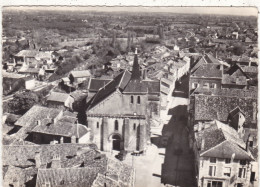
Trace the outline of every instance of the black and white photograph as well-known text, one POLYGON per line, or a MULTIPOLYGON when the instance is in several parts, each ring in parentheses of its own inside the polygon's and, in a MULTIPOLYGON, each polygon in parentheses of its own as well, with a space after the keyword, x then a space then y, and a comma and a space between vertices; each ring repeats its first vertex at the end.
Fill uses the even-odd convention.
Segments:
POLYGON ((3 6, 2 11, 2 124, 1 128, 2 142, 2 183, 2 187, 258 187, 259 182, 258 161, 258 38, 258 9, 254 7, 190 7, 98 6, 3 6))

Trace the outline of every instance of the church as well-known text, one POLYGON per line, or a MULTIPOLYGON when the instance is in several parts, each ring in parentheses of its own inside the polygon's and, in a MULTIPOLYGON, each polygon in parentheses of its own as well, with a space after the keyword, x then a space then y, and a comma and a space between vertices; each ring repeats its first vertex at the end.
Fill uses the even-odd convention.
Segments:
POLYGON ((112 80, 103 86, 87 103, 86 112, 88 129, 90 127, 93 139, 93 141, 101 151, 124 150, 129 152, 136 151, 143 151, 150 142, 150 124, 151 118, 160 116, 160 82, 152 80, 144 79, 140 70, 140 66, 138 62, 137 50, 136 50, 133 63, 132 72, 125 70, 119 74, 112 80))

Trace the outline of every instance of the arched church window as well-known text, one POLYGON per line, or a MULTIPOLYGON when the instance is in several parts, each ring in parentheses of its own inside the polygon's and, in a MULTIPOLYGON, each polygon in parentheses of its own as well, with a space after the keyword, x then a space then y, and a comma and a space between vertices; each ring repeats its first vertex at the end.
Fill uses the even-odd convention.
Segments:
POLYGON ((99 122, 97 122, 97 128, 99 128, 99 122))
POLYGON ((131 96, 131 105, 134 101, 134 98, 135 97, 131 96))
POLYGON ((133 130, 136 130, 136 123, 134 123, 133 128, 133 130))
POLYGON ((115 120, 114 128, 117 132, 118 128, 118 120, 115 120))
POLYGON ((138 96, 137 99, 137 104, 140 104, 141 100, 140 102, 140 96, 138 96))

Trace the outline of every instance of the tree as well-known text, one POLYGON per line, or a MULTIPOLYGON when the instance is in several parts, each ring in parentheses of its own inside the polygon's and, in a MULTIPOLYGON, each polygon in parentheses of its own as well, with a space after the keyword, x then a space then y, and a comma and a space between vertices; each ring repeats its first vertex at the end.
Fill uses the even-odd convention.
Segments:
POLYGON ((36 93, 32 91, 24 91, 26 92, 19 93, 14 95, 14 97, 8 104, 9 109, 10 111, 8 112, 12 112, 18 114, 23 114, 28 111, 31 107, 38 103, 40 103, 41 99, 41 97, 36 93))
POLYGON ((236 44, 233 49, 233 53, 238 56, 240 56, 244 53, 245 49, 245 47, 241 44, 236 44))

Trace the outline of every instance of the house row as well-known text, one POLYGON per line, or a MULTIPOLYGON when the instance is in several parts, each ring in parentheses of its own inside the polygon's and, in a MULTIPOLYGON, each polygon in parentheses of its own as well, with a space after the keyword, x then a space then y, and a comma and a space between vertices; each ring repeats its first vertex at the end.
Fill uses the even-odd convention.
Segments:
POLYGON ((253 77, 243 71, 242 66, 236 64, 229 66, 220 62, 210 54, 206 54, 191 66, 190 75, 190 82, 189 84, 190 90, 188 111, 189 115, 190 147, 193 151, 195 156, 195 171, 197 178, 197 183, 199 187, 210 186, 208 187, 218 186, 222 187, 229 186, 256 186, 258 179, 258 160, 257 119, 257 86, 248 84, 253 77))
POLYGON ((257 67, 243 67, 239 65, 235 64, 230 66, 227 64, 222 63, 216 59, 213 61, 206 57, 210 57, 215 58, 211 55, 207 54, 195 63, 193 65, 190 72, 190 78, 189 89, 191 94, 195 89, 199 87, 206 88, 216 88, 214 89, 223 88, 250 89, 248 88, 252 86, 256 86, 256 84, 252 85, 250 82, 257 77, 257 67), (252 69, 251 73, 248 72, 252 69))

